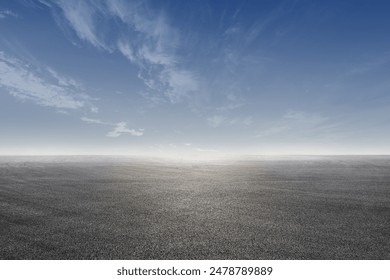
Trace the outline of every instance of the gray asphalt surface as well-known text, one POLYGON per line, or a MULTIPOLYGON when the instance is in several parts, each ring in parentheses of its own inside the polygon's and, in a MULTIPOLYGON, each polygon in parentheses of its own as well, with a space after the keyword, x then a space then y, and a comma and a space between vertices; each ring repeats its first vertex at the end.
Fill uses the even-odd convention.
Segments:
POLYGON ((7 157, 0 158, 0 259, 390 259, 390 157, 339 157, 285 157, 209 163, 169 162, 133 159, 66 157, 51 158, 7 157))

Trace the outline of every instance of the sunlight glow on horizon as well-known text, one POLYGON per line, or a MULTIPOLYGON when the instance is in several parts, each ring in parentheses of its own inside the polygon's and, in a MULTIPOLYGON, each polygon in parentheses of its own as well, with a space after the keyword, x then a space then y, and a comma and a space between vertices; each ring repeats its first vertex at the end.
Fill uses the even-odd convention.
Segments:
POLYGON ((356 152, 345 150, 329 151, 321 149, 317 149, 307 150, 297 149, 292 152, 291 150, 276 149, 270 150, 259 150, 252 152, 234 152, 187 150, 177 150, 171 149, 168 151, 158 150, 160 151, 152 150, 135 151, 125 150, 99 150, 61 149, 51 149, 37 150, 31 149, 11 150, 0 150, 0 156, 43 157, 69 156, 80 157, 114 157, 132 158, 159 159, 193 161, 233 160, 236 159, 254 159, 264 157, 275 157, 324 156, 383 156, 390 155, 390 152, 386 153, 379 151, 371 150, 367 150, 356 152))

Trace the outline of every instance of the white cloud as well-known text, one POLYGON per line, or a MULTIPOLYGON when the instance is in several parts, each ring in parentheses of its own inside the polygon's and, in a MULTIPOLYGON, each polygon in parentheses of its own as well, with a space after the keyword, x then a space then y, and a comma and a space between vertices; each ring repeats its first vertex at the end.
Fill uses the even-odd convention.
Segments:
POLYGON ((99 112, 99 108, 94 106, 93 105, 90 109, 92 113, 98 113, 99 112))
POLYGON ((96 47, 103 50, 112 51, 103 41, 98 34, 97 21, 96 15, 99 11, 97 6, 92 5, 87 1, 83 1, 61 0, 55 3, 61 7, 64 16, 68 23, 74 30, 79 38, 90 43, 96 47))
POLYGON ((207 119, 210 126, 214 127, 218 127, 225 121, 225 117, 220 115, 215 115, 207 119))
POLYGON ((246 34, 245 39, 248 44, 252 43, 255 39, 259 37, 260 34, 268 28, 290 10, 288 6, 290 5, 282 1, 282 3, 277 6, 274 10, 267 14, 267 16, 263 17, 259 17, 257 21, 250 27, 246 34))
POLYGON ((175 64, 176 62, 174 56, 160 49, 157 49, 150 44, 143 44, 139 49, 137 54, 139 55, 138 59, 142 59, 146 62, 151 64, 165 66, 171 66, 175 64))
POLYGON ((7 18, 8 17, 15 17, 15 18, 19 16, 15 13, 9 10, 0 10, 0 20, 3 19, 7 18))
POLYGON ((163 14, 159 14, 147 8, 147 3, 116 0, 109 0, 104 2, 96 1, 87 1, 63 0, 61 1, 50 1, 47 5, 53 8, 57 6, 61 9, 66 22, 75 32, 81 40, 88 42, 97 48, 111 52, 118 51, 132 63, 138 66, 140 70, 139 77, 152 92, 161 94, 172 103, 178 102, 198 89, 198 80, 193 73, 180 67, 180 58, 176 53, 179 43, 178 33, 167 22, 163 14), (123 32, 116 34, 116 30, 110 30, 109 27, 119 25, 124 28, 123 32))
POLYGON ((47 70, 50 74, 56 81, 58 85, 68 87, 73 87, 78 88, 82 86, 77 82, 71 78, 67 77, 64 76, 59 74, 54 70, 49 67, 48 66, 47 70))
MULTIPOLYGON (((45 76, 38 71, 33 66, 6 55, 0 51, 0 87, 3 87, 10 94, 22 100, 30 100, 40 105, 65 109, 79 109, 85 105, 85 100, 89 97, 84 93, 80 92, 78 88, 76 88, 72 85, 60 83, 53 83, 47 80, 47 76, 52 72, 45 76)), ((66 80, 66 79, 57 74, 59 80, 66 80)))
POLYGON ((310 114, 302 111, 298 111, 290 110, 285 113, 283 117, 285 119, 295 120, 295 121, 303 123, 307 123, 318 124, 324 122, 328 120, 328 118, 323 117, 317 114, 313 114, 313 113, 310 114))
POLYGON ((167 84, 167 89, 165 92, 171 102, 175 102, 179 101, 183 97, 187 97, 188 93, 194 92, 198 89, 198 85, 192 73, 188 71, 173 69, 166 69, 160 77, 161 81, 167 84))
POLYGON ((240 27, 236 25, 237 26, 232 26, 226 29, 224 33, 226 35, 233 35, 238 33, 242 30, 241 29, 240 27))
POLYGON ((123 134, 129 134, 133 136, 142 136, 143 134, 143 130, 139 130, 131 129, 127 128, 126 123, 127 122, 120 122, 118 123, 117 123, 112 131, 108 132, 106 136, 111 137, 118 137, 122 135, 123 134))
POLYGON ((113 138, 121 136, 123 134, 129 134, 133 136, 142 136, 143 134, 143 129, 136 130, 127 128, 126 123, 127 122, 123 122, 113 123, 102 121, 99 119, 90 118, 86 117, 81 117, 81 120, 89 124, 95 124, 113 127, 111 131, 109 131, 106 135, 107 137, 111 137, 113 138))
POLYGON ((218 127, 224 125, 243 125, 248 126, 254 123, 252 117, 238 118, 229 118, 225 116, 219 115, 215 115, 211 117, 210 117, 207 119, 210 126, 214 127, 218 127))
MULTIPOLYGON (((187 97, 190 93, 195 92, 198 88, 198 82, 196 77, 191 71, 180 69, 178 66, 180 60, 174 52, 175 51, 178 39, 175 31, 166 24, 164 17, 160 15, 155 18, 150 18, 140 13, 125 8, 119 9, 115 4, 116 9, 112 12, 130 26, 134 26, 134 30, 138 31, 138 36, 141 38, 138 44, 131 43, 120 40, 118 44, 119 51, 133 63, 137 64, 141 69, 138 76, 151 90, 159 92, 163 94, 173 103, 180 101, 183 97, 187 97)), ((110 1, 111 5, 119 1, 110 1)))
POLYGON ((93 124, 97 124, 110 125, 110 124, 97 119, 94 119, 86 117, 81 117, 81 120, 87 123, 93 124))
POLYGON ((377 69, 387 65, 390 63, 390 52, 385 52, 387 53, 379 53, 376 57, 369 59, 371 60, 362 61, 358 64, 351 66, 353 67, 346 72, 346 76, 352 76, 366 74, 366 73, 377 69))
POLYGON ((134 51, 130 45, 121 40, 118 43, 118 48, 121 53, 128 59, 132 62, 137 62, 137 58, 135 54, 134 55, 134 51))
POLYGON ((328 133, 329 131, 334 125, 328 123, 329 119, 318 114, 313 113, 309 113, 301 111, 289 110, 278 120, 269 126, 261 130, 256 136, 260 138, 276 136, 284 135, 289 138, 294 137, 304 137, 309 136, 313 134, 321 135, 321 130, 328 133))

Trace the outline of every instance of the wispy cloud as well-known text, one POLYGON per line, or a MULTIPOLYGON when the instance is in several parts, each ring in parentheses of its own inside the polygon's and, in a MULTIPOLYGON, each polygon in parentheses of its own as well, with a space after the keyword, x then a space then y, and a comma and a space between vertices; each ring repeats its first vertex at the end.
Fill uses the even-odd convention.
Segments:
POLYGON ((217 127, 229 125, 235 125, 248 126, 254 123, 252 117, 246 117, 242 118, 238 117, 232 118, 222 115, 215 115, 210 117, 207 120, 209 125, 213 127, 217 127))
POLYGON ((99 49, 111 52, 118 51, 132 63, 139 67, 139 78, 143 80, 148 89, 152 92, 161 94, 172 103, 182 100, 198 89, 198 82, 194 73, 182 67, 180 57, 176 53, 179 43, 178 33, 167 22, 164 15, 150 10, 145 2, 134 2, 117 0, 99 1, 80 1, 68 0, 66 1, 44 1, 45 4, 53 8, 60 8, 66 22, 75 32, 80 39, 89 43, 99 49), (121 32, 117 32, 120 28, 121 32))
POLYGON ((220 115, 215 115, 210 117, 206 120, 208 120, 208 124, 213 127, 218 127, 223 124, 226 118, 224 116, 220 115))
POLYGON ((193 74, 189 71, 184 70, 180 70, 173 68, 168 68, 163 71, 159 77, 161 81, 167 85, 165 92, 165 94, 171 102, 176 102, 180 101, 183 97, 187 97, 189 93, 195 92, 198 88, 198 84, 193 74))
POLYGON ((49 67, 47 67, 47 70, 50 74, 56 81, 59 86, 70 87, 76 87, 80 88, 81 86, 80 84, 73 79, 68 77, 66 77, 63 75, 58 74, 56 71, 49 67))
POLYGON ((94 106, 93 105, 90 109, 92 113, 98 113, 99 112, 99 108, 94 106))
POLYGON ((22 100, 30 100, 40 105, 65 109, 78 109, 84 106, 88 97, 87 95, 74 85, 69 84, 69 81, 65 78, 56 73, 55 75, 57 82, 50 81, 50 76, 53 77, 54 70, 52 70, 45 74, 40 71, 33 66, 7 55, 0 51, 0 87, 4 88, 8 93, 22 100))
MULTIPOLYGON (((10 56, 0 51, 0 87, 10 94, 22 100, 29 100, 39 105, 57 108, 57 112, 69 114, 63 109, 80 109, 85 107, 89 107, 92 113, 98 113, 98 107, 91 105, 90 98, 83 90, 81 85, 73 79, 60 74, 49 67, 37 67, 10 56)), ((95 118, 90 118, 83 116, 81 120, 89 124, 95 124, 109 126, 113 128, 105 135, 109 137, 118 137, 124 134, 129 134, 133 136, 143 136, 143 129, 136 130, 128 128, 125 122, 112 123, 103 121, 95 118)))
POLYGON ((99 119, 90 118, 86 117, 82 117, 81 120, 89 124, 96 124, 100 125, 111 126, 112 128, 113 129, 106 134, 107 137, 111 137, 113 138, 121 136, 123 134, 129 134, 133 136, 142 136, 144 130, 142 129, 137 129, 139 130, 133 129, 129 129, 127 126, 126 122, 111 123, 109 122, 102 121, 99 119))
POLYGON ((324 117, 318 114, 312 113, 308 113, 303 111, 299 111, 289 110, 278 120, 269 126, 263 129, 257 133, 256 137, 263 138, 277 136, 286 135, 287 138, 302 137, 309 136, 314 134, 318 134, 317 135, 330 132, 329 128, 330 129, 336 128, 334 124, 329 123, 329 118, 324 117))
POLYGON ((117 123, 112 131, 108 132, 106 136, 111 137, 118 137, 122 135, 123 134, 129 134, 133 136, 142 136, 143 134, 143 130, 139 130, 131 129, 127 128, 126 123, 127 122, 120 122, 118 123, 117 123))
MULTIPOLYGON (((57 1, 46 1, 41 0, 40 2, 52 8, 58 5, 61 9, 64 17, 67 22, 73 29, 81 40, 91 43, 94 46, 100 49, 111 51, 111 49, 104 41, 102 37, 103 34, 99 34, 98 25, 98 20, 96 16, 99 12, 99 5, 93 5, 93 1, 75 1, 69 0, 65 1, 61 0, 57 1)), ((98 4, 98 1, 95 2, 98 4)))
POLYGON ((9 17, 13 17, 17 18, 18 16, 19 15, 9 10, 0 10, 0 20, 3 19, 5 19, 9 17))
POLYGON ((292 3, 287 3, 286 1, 282 1, 278 6, 274 8, 274 10, 267 15, 263 17, 259 17, 257 21, 252 24, 252 25, 247 31, 245 35, 245 41, 249 44, 256 40, 260 35, 263 32, 267 29, 279 19, 284 15, 290 11, 291 9, 290 5, 295 5, 292 3))
POLYGON ((136 32, 138 37, 138 42, 130 42, 122 38, 118 41, 118 50, 133 63, 137 64, 140 68, 139 76, 151 90, 163 93, 173 103, 180 101, 184 97, 198 89, 198 82, 193 72, 179 68, 180 58, 174 53, 179 43, 179 39, 176 31, 167 24, 163 15, 147 16, 144 6, 135 7, 121 1, 111 0, 109 3, 109 8, 113 15, 119 18, 136 32))
POLYGON ((346 76, 352 76, 365 74, 371 71, 379 69, 382 67, 389 65, 390 61, 390 52, 385 52, 387 53, 383 53, 379 54, 370 60, 368 61, 360 62, 359 64, 353 65, 353 67, 346 72, 346 76))
POLYGON ((283 115, 283 119, 290 120, 294 120, 298 122, 303 123, 319 124, 324 122, 328 120, 329 119, 318 114, 303 112, 304 111, 299 111, 289 110, 283 115))
POLYGON ((98 119, 94 119, 86 117, 81 117, 81 120, 87 123, 94 124, 110 125, 112 124, 105 122, 104 122, 98 119))
POLYGON ((229 27, 225 30, 224 35, 229 35, 227 36, 238 34, 241 30, 241 28, 237 25, 229 27))

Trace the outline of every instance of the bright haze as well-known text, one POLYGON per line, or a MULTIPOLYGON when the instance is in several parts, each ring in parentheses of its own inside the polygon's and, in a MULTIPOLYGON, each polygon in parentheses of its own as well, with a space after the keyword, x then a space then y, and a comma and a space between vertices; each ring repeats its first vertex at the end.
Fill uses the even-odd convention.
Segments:
POLYGON ((35 1, 0 1, 0 155, 102 154, 195 157, 217 157, 223 155, 298 154, 390 154, 390 1, 205 1, 122 1, 118 0, 96 1, 35 1))

